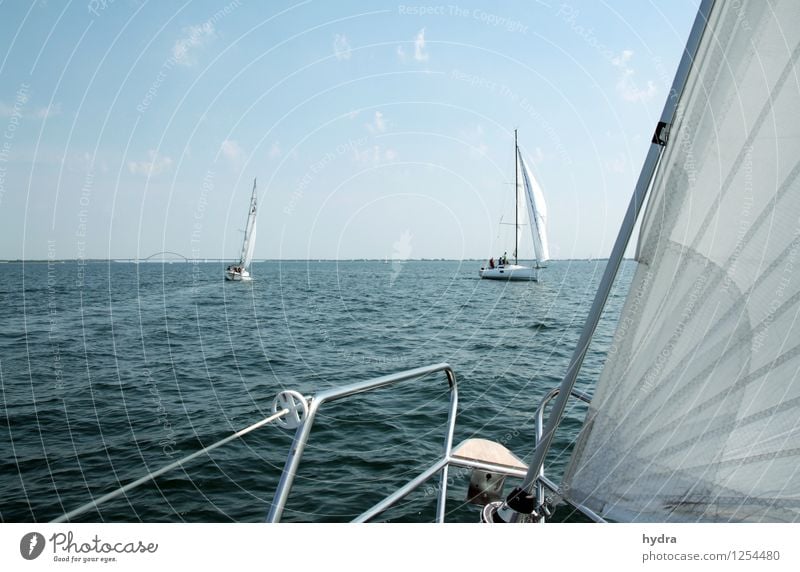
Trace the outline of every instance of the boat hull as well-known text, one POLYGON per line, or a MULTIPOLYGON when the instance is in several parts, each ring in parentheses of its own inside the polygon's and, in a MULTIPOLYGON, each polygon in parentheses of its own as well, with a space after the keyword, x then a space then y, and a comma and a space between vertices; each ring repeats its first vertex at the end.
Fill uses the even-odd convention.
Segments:
POLYGON ((226 269, 225 275, 225 279, 231 281, 251 281, 252 279, 251 275, 247 270, 237 271, 230 269, 226 269))
POLYGON ((479 274, 482 279, 486 279, 512 281, 539 281, 539 268, 510 264, 498 266, 494 268, 485 268, 483 267, 479 270, 479 274))

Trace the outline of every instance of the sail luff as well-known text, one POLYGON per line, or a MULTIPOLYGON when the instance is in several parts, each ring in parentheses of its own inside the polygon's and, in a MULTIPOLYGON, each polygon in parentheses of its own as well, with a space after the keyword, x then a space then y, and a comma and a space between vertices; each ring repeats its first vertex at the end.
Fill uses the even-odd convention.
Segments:
POLYGON ((256 180, 254 178, 253 191, 252 189, 251 199, 244 235, 240 260, 240 265, 245 268, 249 267, 254 253, 256 228, 257 204, 256 180))

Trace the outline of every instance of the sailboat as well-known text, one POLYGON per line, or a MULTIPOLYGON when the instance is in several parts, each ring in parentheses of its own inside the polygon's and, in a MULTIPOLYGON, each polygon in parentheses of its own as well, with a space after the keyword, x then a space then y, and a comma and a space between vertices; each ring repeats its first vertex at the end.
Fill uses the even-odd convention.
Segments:
POLYGON ((497 261, 490 259, 487 267, 480 267, 479 274, 481 278, 499 280, 538 281, 540 268, 544 268, 543 264, 549 260, 549 248, 546 229, 547 210, 542 190, 524 160, 517 142, 517 130, 514 134, 515 153, 515 243, 513 252, 514 262, 509 264, 506 254, 497 261), (535 263, 532 267, 520 265, 518 256, 521 239, 525 225, 530 229, 535 257, 535 263))
POLYGON ((225 276, 226 280, 237 281, 248 281, 252 280, 249 268, 252 261, 254 251, 256 234, 257 201, 256 178, 254 181, 244 234, 240 258, 238 264, 228 266, 225 271, 225 276))

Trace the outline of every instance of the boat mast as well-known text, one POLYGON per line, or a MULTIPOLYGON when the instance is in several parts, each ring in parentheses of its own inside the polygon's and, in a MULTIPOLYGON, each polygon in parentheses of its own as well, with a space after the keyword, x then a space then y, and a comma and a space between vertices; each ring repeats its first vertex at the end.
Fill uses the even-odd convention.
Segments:
POLYGON ((515 138, 515 151, 514 155, 515 167, 515 239, 514 260, 514 264, 518 265, 518 251, 519 229, 519 222, 518 218, 519 212, 519 183, 518 179, 519 173, 519 167, 517 137, 517 129, 514 130, 515 138))

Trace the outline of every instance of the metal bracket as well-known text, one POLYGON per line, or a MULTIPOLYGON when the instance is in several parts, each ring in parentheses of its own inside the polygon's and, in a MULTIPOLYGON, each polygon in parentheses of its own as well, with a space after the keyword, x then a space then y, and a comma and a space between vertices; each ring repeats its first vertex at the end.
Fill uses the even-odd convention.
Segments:
POLYGON ((651 142, 654 144, 657 144, 661 146, 666 146, 667 142, 668 142, 671 124, 661 121, 657 125, 656 129, 651 142))
POLYGON ((290 390, 286 390, 277 394, 273 402, 272 409, 274 414, 284 409, 288 409, 288 414, 276 420, 276 424, 281 427, 287 429, 294 429, 301 425, 307 416, 308 410, 308 406, 306 398, 297 391, 290 390))

